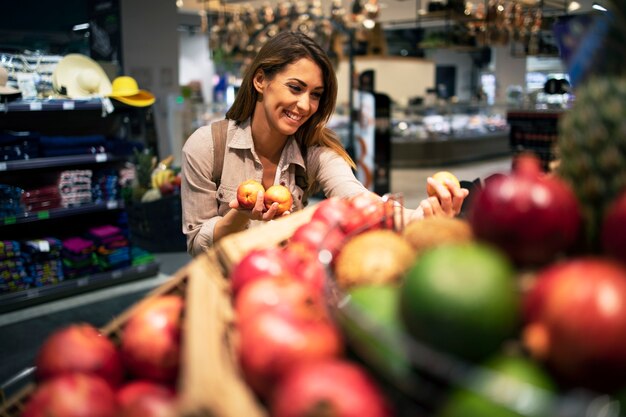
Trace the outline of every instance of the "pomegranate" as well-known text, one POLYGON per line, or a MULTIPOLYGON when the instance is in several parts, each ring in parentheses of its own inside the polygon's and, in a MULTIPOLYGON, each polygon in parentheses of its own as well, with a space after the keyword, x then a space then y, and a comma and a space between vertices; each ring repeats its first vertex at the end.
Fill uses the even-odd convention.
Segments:
POLYGON ((572 259, 545 268, 538 273, 535 285, 530 288, 524 298, 524 308, 525 322, 523 334, 524 343, 535 357, 546 362, 564 381, 594 389, 607 390, 623 386, 626 382, 626 300, 626 268, 606 259, 588 257, 572 259))
POLYGON ((68 373, 48 379, 38 386, 26 404, 21 417, 117 417, 118 407, 113 389, 103 378, 92 374, 74 373, 68 373))
POLYGON ((347 417, 385 417, 391 415, 391 409, 380 389, 370 375, 360 365, 341 359, 329 359, 309 362, 296 366, 288 372, 278 385, 270 402, 271 413, 273 417, 295 417, 320 416, 347 417))
POLYGON ((327 315, 321 313, 319 318, 301 318, 286 315, 276 311, 264 311, 239 323, 239 334, 240 338, 239 357, 245 379, 256 393, 267 398, 271 393, 271 389, 287 370, 299 363, 316 359, 340 356, 343 351, 343 345, 339 331, 327 315))
POLYGON ((116 393, 117 401, 122 408, 126 407, 140 398, 149 395, 154 395, 167 398, 175 398, 175 390, 168 386, 148 380, 134 380, 129 382, 128 382, 119 388, 116 393))
POLYGON ((381 197, 374 193, 370 192, 365 192, 351 197, 348 199, 351 209, 352 209, 348 218, 343 222, 342 227, 346 234, 351 235, 367 230, 377 229, 382 227, 387 228, 392 228, 393 224, 392 207, 393 202, 384 202, 381 197))
POLYGON ((168 397, 152 394, 148 394, 138 398, 136 400, 122 408, 119 417, 178 417, 177 408, 176 409, 177 403, 173 397, 168 397))
POLYGON ((508 175, 496 175, 489 179, 473 199, 469 215, 469 221, 477 238, 494 244, 506 252, 515 263, 526 266, 539 266, 551 261, 560 253, 572 248, 578 238, 581 225, 581 215, 577 200, 568 185, 557 177, 542 174, 538 158, 531 156, 520 156, 517 161, 513 172, 508 175))
POLYGON ((46 339, 40 348, 35 360, 37 380, 42 381, 63 374, 73 372, 91 373, 101 377, 114 387, 118 386, 122 382, 124 375, 124 370, 118 350, 111 340, 104 336, 92 325, 84 323, 70 325, 55 331, 46 339))
POLYGON ((231 272, 230 277, 233 296, 236 297, 239 291, 249 282, 254 280, 259 276, 278 276, 283 274, 285 267, 282 256, 282 252, 280 248, 276 247, 269 247, 271 248, 254 249, 247 253, 235 266, 231 272))
POLYGON ((164 295, 150 299, 131 316, 124 327, 121 339, 121 352, 123 361, 129 372, 137 378, 142 378, 167 383, 173 383, 177 377, 179 368, 182 313, 185 301, 179 295, 164 295))
POLYGON ((605 253, 622 262, 626 262, 626 191, 625 189, 609 207, 603 221, 601 235, 602 247, 605 253))

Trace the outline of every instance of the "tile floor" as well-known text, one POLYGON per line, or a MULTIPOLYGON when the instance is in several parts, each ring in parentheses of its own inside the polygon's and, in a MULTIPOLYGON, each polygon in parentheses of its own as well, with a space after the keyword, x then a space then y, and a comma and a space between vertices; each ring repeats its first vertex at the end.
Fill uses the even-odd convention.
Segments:
MULTIPOLYGON (((26 377, 17 382, 11 381, 14 376, 32 367, 36 351, 42 340, 53 330, 66 324, 82 321, 102 326, 146 295, 150 290, 163 283, 174 273, 192 259, 185 253, 160 253, 155 255, 160 264, 160 273, 156 276, 90 292, 14 311, 0 315, 0 390, 9 395, 31 378, 26 377)), ((443 167, 431 167, 415 169, 407 168, 392 170, 391 178, 392 192, 402 193, 407 207, 412 208, 416 207, 425 194, 426 177, 441 169, 449 170, 462 180, 472 181, 478 178, 484 178, 493 173, 509 171, 511 162, 510 156, 494 159, 443 167)))

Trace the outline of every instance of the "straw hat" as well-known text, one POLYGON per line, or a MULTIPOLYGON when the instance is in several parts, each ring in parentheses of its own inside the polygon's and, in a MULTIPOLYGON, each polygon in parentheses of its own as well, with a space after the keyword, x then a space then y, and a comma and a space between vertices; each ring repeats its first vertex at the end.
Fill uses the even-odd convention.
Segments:
POLYGON ((4 67, 0 66, 0 95, 9 95, 20 94, 20 90, 17 89, 9 86, 7 86, 8 78, 8 73, 6 69, 4 67))
POLYGON ((97 62, 86 56, 81 54, 69 54, 60 60, 55 69, 52 76, 53 88, 59 93, 67 96, 71 98, 86 98, 96 96, 105 96, 109 94, 112 88, 111 83, 103 68, 97 62))
POLYGON ((120 76, 115 78, 112 84, 112 91, 108 96, 112 98, 126 104, 137 107, 144 107, 152 105, 155 101, 155 96, 151 93, 145 90, 140 90, 135 79, 129 76, 120 76))

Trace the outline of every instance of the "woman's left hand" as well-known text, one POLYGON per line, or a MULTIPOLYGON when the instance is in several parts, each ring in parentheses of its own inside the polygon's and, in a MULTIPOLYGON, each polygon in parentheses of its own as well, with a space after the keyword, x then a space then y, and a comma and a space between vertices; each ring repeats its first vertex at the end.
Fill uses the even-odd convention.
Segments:
POLYGON ((469 190, 460 187, 451 181, 446 180, 442 183, 428 176, 427 182, 436 192, 434 196, 431 196, 421 201, 419 207, 410 216, 410 221, 417 219, 433 216, 455 217, 460 213, 464 200, 469 195, 469 190))

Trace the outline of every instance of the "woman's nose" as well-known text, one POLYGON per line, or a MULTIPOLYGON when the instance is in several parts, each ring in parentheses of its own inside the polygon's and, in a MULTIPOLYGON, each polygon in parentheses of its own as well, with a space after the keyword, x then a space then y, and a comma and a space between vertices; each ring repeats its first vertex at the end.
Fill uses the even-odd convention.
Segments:
POLYGON ((310 107, 310 98, 308 94, 302 94, 299 98, 297 104, 300 109, 305 111, 309 111, 310 107))

